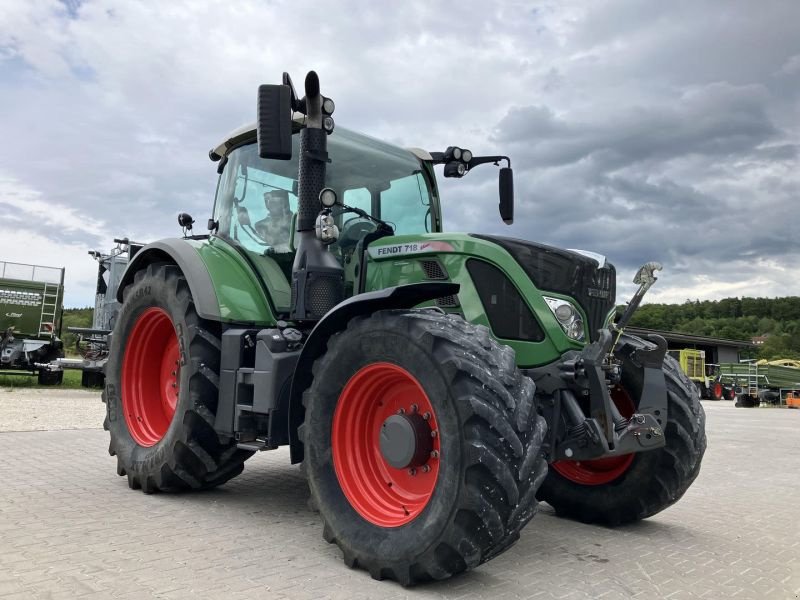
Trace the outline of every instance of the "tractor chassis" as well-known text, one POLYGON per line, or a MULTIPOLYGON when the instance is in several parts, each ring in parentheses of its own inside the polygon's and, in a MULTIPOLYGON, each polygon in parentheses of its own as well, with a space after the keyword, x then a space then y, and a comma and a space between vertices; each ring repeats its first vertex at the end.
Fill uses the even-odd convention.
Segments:
POLYGON ((663 370, 666 342, 658 336, 648 337, 654 347, 632 346, 627 340, 615 345, 611 330, 601 330, 599 339, 579 352, 568 352, 559 361, 541 368, 525 369, 524 373, 536 381, 543 413, 550 426, 550 435, 545 451, 550 462, 561 460, 586 460, 611 457, 655 449, 665 446, 663 426, 667 418, 667 393, 663 370), (622 415, 612 399, 609 389, 620 381, 623 359, 626 355, 629 359, 624 368, 641 368, 641 389, 629 391, 638 394, 638 398, 631 398, 637 408, 629 418, 622 415), (588 418, 582 405, 588 408, 588 418))
POLYGON ((296 434, 297 426, 302 423, 304 410, 299 401, 300 394, 311 382, 312 363, 325 351, 329 337, 346 326, 353 317, 386 309, 410 308, 426 301, 458 293, 459 284, 428 282, 386 288, 352 297, 344 301, 312 327, 305 326, 302 330, 279 322, 277 327, 261 328, 230 327, 222 332, 218 401, 214 428, 219 435, 236 441, 239 449, 251 451, 270 450, 286 444, 291 444, 292 464, 303 460, 303 451, 296 434))

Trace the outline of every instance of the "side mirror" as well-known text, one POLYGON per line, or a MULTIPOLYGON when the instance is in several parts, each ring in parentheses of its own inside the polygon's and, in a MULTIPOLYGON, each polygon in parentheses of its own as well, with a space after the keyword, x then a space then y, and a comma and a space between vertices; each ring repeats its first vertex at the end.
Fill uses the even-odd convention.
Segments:
POLYGON ((513 170, 509 167, 504 167, 499 170, 499 210, 502 220, 508 225, 512 224, 514 219, 514 201, 513 178, 513 170))
POLYGON ((191 231, 194 223, 195 222, 191 215, 187 213, 180 213, 178 216, 178 223, 183 229, 191 231))
POLYGON ((267 159, 290 160, 292 155, 291 87, 287 85, 266 85, 260 85, 258 90, 257 111, 257 141, 259 156, 267 159))

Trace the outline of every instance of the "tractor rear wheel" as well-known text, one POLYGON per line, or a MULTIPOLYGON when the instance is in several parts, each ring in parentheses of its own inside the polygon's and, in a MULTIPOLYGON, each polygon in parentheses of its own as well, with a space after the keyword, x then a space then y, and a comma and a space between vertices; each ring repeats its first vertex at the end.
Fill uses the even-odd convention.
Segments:
POLYGON ((331 337, 326 353, 314 364, 312 385, 304 392, 305 420, 299 432, 305 448, 305 466, 313 504, 320 511, 326 540, 339 546, 347 566, 366 568, 375 579, 394 579, 406 586, 429 579, 442 579, 475 567, 508 549, 519 537, 520 530, 537 512, 536 492, 548 469, 540 451, 547 424, 537 413, 533 382, 518 371, 513 350, 494 341, 487 328, 432 310, 389 310, 353 319, 345 330, 331 337))
POLYGON ((145 493, 210 488, 223 483, 242 472, 244 461, 253 453, 237 449, 234 440, 221 439, 213 429, 217 405, 220 346, 218 325, 198 318, 187 282, 176 265, 154 264, 137 273, 133 283, 124 290, 124 300, 111 340, 103 397, 108 414, 104 426, 110 433, 109 453, 117 458, 117 474, 126 476, 131 489, 142 489, 145 493))
MULTIPOLYGON (((672 357, 665 356, 664 369, 668 400, 668 416, 664 430, 666 445, 658 449, 616 457, 586 461, 561 461, 552 464, 547 478, 541 488, 539 498, 554 507, 558 515, 589 523, 596 523, 614 526, 646 518, 660 512, 680 499, 698 475, 706 446, 705 415, 695 386, 672 357)), ((641 373, 628 356, 623 362, 622 391, 612 395, 623 416, 630 416, 635 408, 630 398, 636 398, 641 387, 641 373)), ((641 346, 646 342, 624 335, 623 340, 641 346)))

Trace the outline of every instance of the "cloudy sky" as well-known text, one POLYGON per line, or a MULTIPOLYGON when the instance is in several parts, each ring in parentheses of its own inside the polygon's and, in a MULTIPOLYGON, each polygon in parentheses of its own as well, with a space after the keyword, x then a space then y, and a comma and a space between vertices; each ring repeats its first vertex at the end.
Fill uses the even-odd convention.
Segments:
POLYGON ((442 184, 445 218, 448 229, 503 234, 604 253, 619 267, 621 300, 633 290, 628 283, 639 263, 659 259, 665 270, 649 299, 672 302, 693 298, 800 295, 800 34, 800 4, 796 0, 748 2, 656 1, 516 2, 336 2, 323 11, 319 2, 264 0, 168 2, 3 0, 0 18, 0 259, 67 266, 67 305, 91 305, 95 266, 85 251, 109 248, 113 236, 149 240, 177 234, 176 213, 187 210, 202 224, 209 215, 217 175, 206 154, 230 129, 254 119, 256 85, 277 82, 285 69, 299 82, 309 68, 319 71, 324 93, 337 101, 336 123, 405 145, 437 150, 456 144, 480 153, 509 153, 515 169, 516 223, 508 228, 497 217, 496 174, 490 167, 442 184))

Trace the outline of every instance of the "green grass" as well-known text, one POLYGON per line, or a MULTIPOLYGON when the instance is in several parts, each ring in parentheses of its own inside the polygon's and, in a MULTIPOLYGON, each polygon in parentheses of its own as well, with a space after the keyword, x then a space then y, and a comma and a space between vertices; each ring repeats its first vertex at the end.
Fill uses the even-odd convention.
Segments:
POLYGON ((79 370, 65 370, 62 384, 59 386, 38 386, 36 374, 32 376, 24 374, 16 375, 0 374, 0 388, 4 389, 25 388, 56 389, 61 389, 65 388, 72 389, 81 389, 81 380, 82 372, 79 370))

